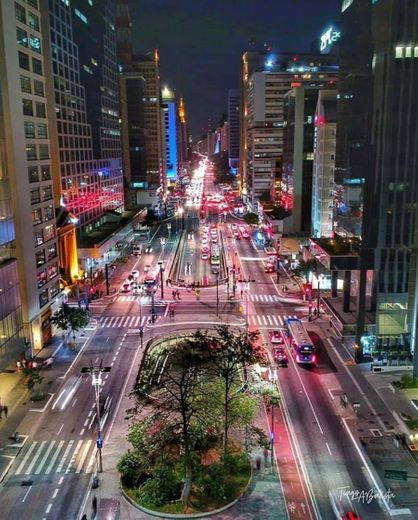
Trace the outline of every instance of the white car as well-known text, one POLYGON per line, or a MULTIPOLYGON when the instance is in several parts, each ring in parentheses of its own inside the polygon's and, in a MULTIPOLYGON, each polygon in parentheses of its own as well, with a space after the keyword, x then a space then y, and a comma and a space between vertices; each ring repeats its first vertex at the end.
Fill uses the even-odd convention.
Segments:
POLYGON ((131 273, 132 276, 134 280, 137 280, 139 277, 139 271, 137 270, 133 270, 131 273))
POLYGON ((151 267, 151 265, 150 264, 146 264, 143 269, 144 273, 146 273, 150 271, 151 267))

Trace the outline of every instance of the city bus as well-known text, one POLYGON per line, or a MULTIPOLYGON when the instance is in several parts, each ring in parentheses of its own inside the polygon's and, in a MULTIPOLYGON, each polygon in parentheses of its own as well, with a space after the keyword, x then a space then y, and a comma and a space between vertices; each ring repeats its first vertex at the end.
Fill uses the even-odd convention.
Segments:
POLYGON ((211 265, 219 265, 220 263, 220 255, 219 248, 218 244, 212 244, 211 247, 211 256, 210 261, 211 265))
POLYGON ((301 320, 294 318, 285 319, 285 329, 289 342, 290 346, 295 358, 295 361, 299 364, 303 364, 316 365, 316 350, 301 320))

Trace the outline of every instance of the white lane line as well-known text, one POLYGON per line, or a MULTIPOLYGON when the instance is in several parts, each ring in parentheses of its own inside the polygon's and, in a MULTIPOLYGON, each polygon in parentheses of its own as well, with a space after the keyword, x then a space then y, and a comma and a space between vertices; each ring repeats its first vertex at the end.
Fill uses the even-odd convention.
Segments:
POLYGON ((28 459, 32 452, 35 448, 38 443, 36 440, 31 446, 27 452, 21 463, 18 468, 15 472, 15 474, 20 474, 24 467, 28 459))
POLYGON ((47 450, 44 455, 40 463, 36 469, 35 471, 35 475, 41 474, 40 473, 50 453, 54 446, 56 441, 54 439, 48 447, 47 450))
POLYGON ((89 460, 86 471, 86 474, 88 474, 92 472, 95 458, 96 457, 96 453, 94 450, 89 460))
POLYGON ((53 494, 52 498, 55 499, 59 491, 59 490, 60 489, 56 488, 53 494))
POLYGON ((32 488, 32 484, 28 489, 25 495, 22 500, 22 503, 25 502, 26 499, 28 495, 32 488))
POLYGON ((327 389, 330 396, 332 400, 335 400, 335 398, 332 392, 334 391, 332 390, 328 388, 329 389, 327 389))
POLYGON ((52 507, 52 503, 50 503, 47 508, 46 510, 46 514, 50 514, 49 513, 52 507))
POLYGON ((27 469, 25 473, 27 475, 31 474, 32 470, 42 451, 47 441, 42 441, 35 455, 32 459, 30 464, 27 469))
POLYGON ((69 473, 74 462, 77 456, 83 442, 83 440, 79 440, 77 444, 76 448, 73 453, 69 463, 68 462, 67 469, 65 470, 65 474, 69 473))
MULTIPOLYGON (((84 421, 83 427, 87 427, 88 422, 89 422, 87 418, 85 422, 84 421)), ((92 412, 91 410, 88 416, 89 417, 90 417, 92 412)))
POLYGON ((80 431, 80 435, 83 435, 85 431, 85 428, 84 428, 80 431))
POLYGON ((45 474, 49 474, 59 454, 65 441, 63 439, 59 444, 54 454, 52 459, 51 459, 50 463, 45 472, 45 474))
POLYGON ((74 440, 70 440, 68 445, 61 459, 57 469, 56 468, 56 473, 60 473, 62 470, 64 464, 69 452, 71 449, 74 442, 74 440))
POLYGON ((72 407, 74 407, 77 401, 77 400, 76 398, 72 404, 72 407))
POLYGON ((63 423, 57 433, 58 436, 61 432, 64 426, 64 423, 63 423))
POLYGON ((328 442, 325 443, 326 445, 329 453, 332 457, 332 453, 330 448, 328 442))
POLYGON ((58 485, 61 485, 64 479, 64 478, 65 477, 61 476, 58 482, 58 485))
POLYGON ((86 444, 78 465, 75 472, 76 474, 80 473, 83 466, 86 458, 88 454, 92 441, 93 440, 89 439, 86 444))

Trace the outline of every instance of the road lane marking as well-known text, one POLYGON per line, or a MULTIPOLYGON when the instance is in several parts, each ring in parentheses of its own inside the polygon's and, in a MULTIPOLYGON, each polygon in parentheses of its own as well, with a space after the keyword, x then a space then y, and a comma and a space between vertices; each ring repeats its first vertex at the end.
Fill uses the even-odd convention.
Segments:
POLYGON ((58 436, 61 432, 64 426, 64 423, 63 423, 57 433, 58 436))
POLYGON ((56 468, 56 473, 60 473, 61 472, 66 459, 71 449, 74 442, 74 440, 70 440, 68 445, 61 459, 57 469, 56 468))
POLYGON ((89 439, 86 444, 81 456, 80 460, 75 472, 77 474, 81 472, 83 466, 89 451, 92 441, 93 440, 89 439))
POLYGON ((52 503, 50 503, 47 508, 46 510, 46 514, 50 514, 49 513, 52 507, 52 503))
POLYGON ((31 474, 33 468, 43 449, 47 441, 42 441, 42 442, 38 448, 38 449, 30 464, 25 473, 27 475, 31 474))
POLYGON ((84 428, 80 431, 80 435, 83 435, 85 431, 85 428, 84 428))
POLYGON ((56 441, 54 439, 48 447, 47 450, 44 455, 40 463, 36 469, 35 471, 35 475, 41 474, 40 473, 50 453, 54 446, 56 441))
POLYGON ((23 459, 15 473, 16 474, 20 474, 24 467, 30 455, 35 448, 38 443, 36 440, 30 447, 26 453, 23 459))
POLYGON ((72 404, 72 407, 74 407, 77 401, 77 397, 72 404))
POLYGON ((328 388, 329 389, 327 389, 330 396, 332 400, 335 400, 335 398, 332 392, 335 390, 332 390, 328 388))
POLYGON ((25 502, 26 499, 33 486, 31 485, 28 489, 25 495, 22 500, 22 503, 25 502))
POLYGON ((63 439, 59 444, 54 454, 52 459, 51 459, 50 463, 45 472, 45 474, 49 474, 50 473, 60 452, 65 442, 63 439))
POLYGON ((68 474, 77 456, 81 446, 83 442, 83 440, 79 440, 74 451, 70 460, 65 471, 65 474, 68 474))
POLYGON ((52 498, 55 499, 59 491, 59 490, 60 489, 56 488, 53 494, 52 498))
POLYGON ((328 442, 325 443, 326 445, 329 453, 332 457, 332 453, 330 448, 328 442))

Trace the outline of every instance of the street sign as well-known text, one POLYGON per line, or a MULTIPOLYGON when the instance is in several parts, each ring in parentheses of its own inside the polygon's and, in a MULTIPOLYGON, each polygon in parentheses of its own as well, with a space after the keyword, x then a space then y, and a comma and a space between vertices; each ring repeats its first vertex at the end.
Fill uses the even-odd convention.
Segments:
POLYGON ((385 470, 384 475, 386 479, 407 481, 408 475, 406 471, 392 470, 385 470))

